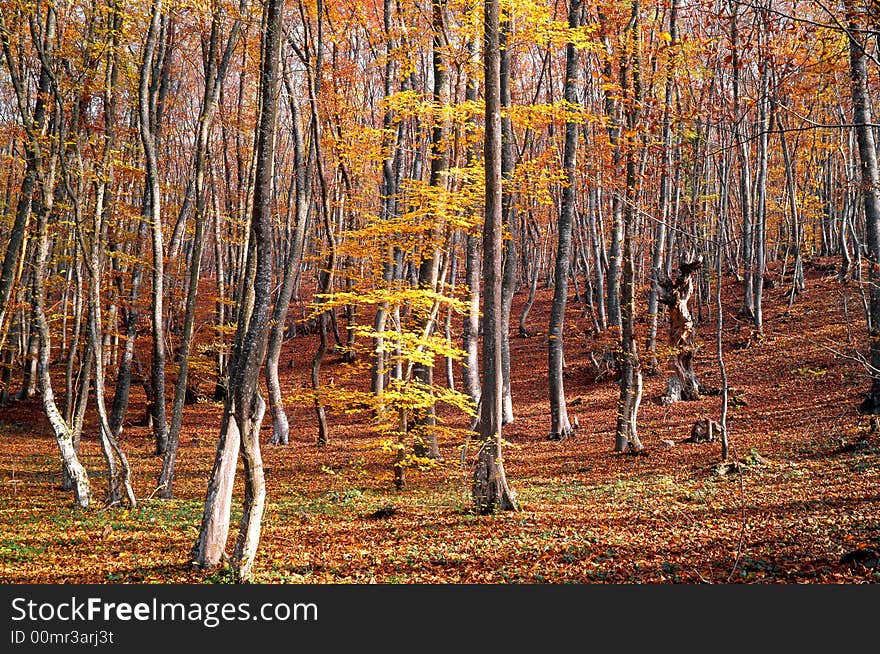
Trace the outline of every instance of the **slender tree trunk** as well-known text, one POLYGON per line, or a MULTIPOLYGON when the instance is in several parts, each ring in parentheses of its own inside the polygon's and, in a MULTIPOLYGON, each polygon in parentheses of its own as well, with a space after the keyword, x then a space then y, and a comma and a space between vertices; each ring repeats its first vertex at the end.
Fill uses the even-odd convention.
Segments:
MULTIPOLYGON (((660 182, 659 212, 660 217, 655 226, 651 271, 652 279, 659 279, 664 261, 664 253, 667 225, 670 217, 672 168, 673 162, 672 129, 671 113, 675 79, 674 74, 675 57, 677 52, 678 40, 677 18, 680 0, 672 0, 669 19, 669 31, 670 37, 667 52, 667 69, 664 93, 664 104, 662 124, 662 166, 660 182)), ((649 357, 648 369, 654 372, 658 367, 656 351, 656 345, 659 317, 658 292, 656 286, 652 284, 649 296, 648 307, 649 331, 646 349, 649 357)))
POLYGON ((763 62, 760 80, 759 105, 758 167, 756 181, 755 243, 755 269, 753 278, 754 324, 758 334, 763 333, 763 299, 764 275, 766 268, 766 233, 769 144, 769 128, 771 123, 769 89, 769 63, 763 62))
POLYGON ((167 446, 167 427, 165 411, 165 339, 163 318, 164 314, 164 261, 160 185, 156 147, 155 125, 151 116, 151 108, 154 103, 153 93, 155 84, 151 84, 154 56, 159 38, 162 9, 162 0, 153 0, 151 19, 140 72, 139 98, 139 117, 140 133, 144 151, 146 168, 146 194, 145 219, 150 225, 153 252, 152 267, 152 288, 151 311, 153 344, 151 369, 153 400, 152 410, 154 435, 157 454, 163 454, 167 446))
POLYGON ((0 269, 0 349, 5 339, 6 330, 4 325, 13 288, 20 274, 20 266, 27 229, 32 210, 33 195, 40 177, 41 151, 36 141, 45 129, 47 120, 47 106, 46 101, 50 94, 51 72, 47 65, 55 44, 57 19, 54 6, 49 5, 46 10, 46 19, 41 47, 45 55, 41 60, 40 70, 35 97, 33 111, 28 111, 28 97, 25 81, 21 78, 17 62, 13 59, 12 46, 4 16, 0 15, 0 42, 18 103, 20 117, 25 130, 25 169, 18 195, 14 221, 7 240, 0 269))
POLYGON ((167 436, 167 446, 163 454, 163 463, 159 477, 159 497, 167 499, 173 498, 173 481, 188 381, 189 359, 195 322, 196 304, 200 274, 206 221, 208 188, 206 184, 208 144, 219 94, 240 30, 240 20, 235 20, 220 62, 216 61, 219 45, 218 41, 221 18, 220 9, 214 10, 205 68, 205 86, 196 139, 194 186, 196 211, 183 331, 180 342, 178 375, 175 385, 171 423, 167 436))
POLYGON ((55 172, 54 156, 40 181, 43 201, 37 216, 37 251, 36 264, 33 278, 34 294, 34 311, 40 338, 40 348, 38 369, 40 392, 44 410, 51 427, 62 458, 63 477, 70 481, 69 486, 74 492, 74 501, 79 508, 87 508, 91 501, 90 487, 87 472, 80 462, 74 444, 73 434, 69 424, 64 420, 55 402, 50 373, 51 349, 51 333, 45 309, 46 295, 45 283, 49 250, 48 219, 51 209, 55 172))
MULTIPOLYGON (((479 238, 469 231, 466 238, 466 279, 468 306, 463 325, 463 348, 465 355, 463 366, 463 387, 475 406, 479 405, 481 395, 479 357, 480 307, 480 281, 481 275, 479 238)), ((465 97, 466 101, 473 102, 477 101, 477 84, 473 76, 469 76, 466 84, 465 97)), ((468 148, 466 155, 466 167, 472 164, 474 155, 472 148, 468 148)), ((474 58, 477 52, 476 42, 472 41, 468 45, 469 54, 474 58)))
MULTIPOLYGON (((503 403, 502 424, 506 425, 514 421, 511 387, 510 356, 510 317, 516 282, 517 256, 515 229, 517 209, 514 200, 514 194, 508 189, 512 183, 516 160, 516 146, 512 120, 509 115, 502 115, 502 134, 502 216, 505 232, 510 234, 510 238, 503 239, 502 307, 501 312, 502 318, 501 333, 503 389, 503 403)), ((511 27, 509 17, 502 17, 499 36, 500 50, 500 99, 503 113, 511 106, 510 81, 510 49, 508 45, 511 27)))
POLYGON ((623 144, 625 148, 625 196, 622 211, 623 216, 621 298, 621 346, 620 391, 617 416, 615 451, 637 453, 643 449, 637 430, 638 412, 642 394, 642 376, 637 341, 634 334, 635 326, 635 311, 633 253, 633 242, 635 238, 636 190, 637 178, 634 136, 639 119, 639 106, 641 98, 639 3, 634 0, 631 4, 632 15, 627 31, 621 73, 621 88, 627 92, 627 68, 632 70, 632 100, 626 112, 627 129, 628 135, 623 144))
POLYGON ((752 195, 751 164, 749 141, 743 127, 745 116, 741 111, 740 95, 740 77, 741 73, 738 16, 740 1, 732 0, 730 9, 731 13, 731 59, 734 121, 734 138, 736 142, 740 166, 739 191, 742 222, 741 239, 742 243, 741 252, 743 271, 743 303, 740 313, 746 317, 754 317, 754 295, 753 218, 752 195))
MULTIPOLYGON (((386 221, 396 215, 397 205, 396 196, 398 187, 396 174, 401 164, 399 151, 403 134, 403 120, 396 129, 393 128, 394 114, 389 107, 383 117, 383 126, 385 137, 383 144, 386 152, 383 162, 383 173, 381 190, 382 218, 386 221)), ((388 371, 389 354, 386 350, 385 332, 389 309, 388 301, 379 303, 374 321, 373 362, 371 377, 371 389, 377 400, 377 416, 384 413, 381 399, 384 392, 388 371)), ((391 55, 397 43, 391 35, 393 19, 393 0, 383 0, 383 21, 385 36, 385 52, 386 60, 383 80, 385 98, 390 97, 392 93, 392 85, 395 69, 394 60, 391 55)), ((383 281, 386 287, 390 287, 394 277, 394 257, 393 248, 388 248, 383 266, 383 281)))
POLYGON ((869 265, 869 336, 870 340, 869 355, 871 386, 859 408, 861 413, 875 415, 880 414, 880 177, 874 133, 871 125, 872 119, 871 103, 869 94, 865 47, 860 40, 862 36, 861 26, 855 19, 855 8, 850 0, 846 4, 853 17, 849 22, 849 49, 853 114, 859 158, 860 180, 860 191, 866 222, 866 240, 869 265))
POLYGON ((296 278, 302 261, 309 204, 311 200, 309 172, 312 159, 304 156, 304 143, 299 113, 292 89, 288 87, 294 143, 294 167, 296 178, 294 213, 294 229, 284 270, 282 284, 277 297, 272 319, 273 323, 267 351, 266 371, 269 405, 273 420, 273 433, 270 443, 276 445, 286 445, 289 441, 289 423, 283 404, 278 369, 289 305, 293 294, 296 278))
MULTIPOLYGON (((570 120, 565 127, 565 138, 563 156, 563 167, 565 182, 562 192, 562 201, 558 224, 558 239, 554 288, 549 327, 548 362, 551 420, 549 440, 566 440, 573 432, 568 416, 564 388, 564 357, 563 352, 564 322, 567 299, 572 237, 577 197, 577 176, 576 166, 579 124, 570 120)), ((566 47, 566 65, 564 97, 569 106, 579 107, 577 88, 580 80, 580 71, 577 48, 570 41, 566 47)), ((568 14, 568 25, 571 30, 576 30, 580 24, 581 0, 570 0, 568 14)))

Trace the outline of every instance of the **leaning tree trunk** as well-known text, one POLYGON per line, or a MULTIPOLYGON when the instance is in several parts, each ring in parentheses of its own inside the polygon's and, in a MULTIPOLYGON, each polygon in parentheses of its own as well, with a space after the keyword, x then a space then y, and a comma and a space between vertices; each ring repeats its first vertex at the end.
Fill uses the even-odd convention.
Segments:
POLYGON ((47 271, 46 266, 49 250, 48 227, 48 217, 51 210, 52 187, 54 186, 54 161, 49 164, 45 177, 41 180, 43 202, 37 217, 37 251, 35 271, 33 276, 34 298, 34 311, 40 339, 40 346, 38 366, 39 385, 44 411, 51 426, 62 458, 63 475, 73 490, 76 505, 81 508, 87 508, 90 504, 91 496, 88 476, 77 455, 71 428, 61 415, 54 398, 49 368, 50 364, 51 342, 50 329, 45 309, 46 293, 45 280, 47 271))
POLYGON ((674 368, 675 374, 669 378, 666 392, 662 399, 663 404, 667 405, 681 400, 690 401, 699 399, 700 386, 693 368, 693 359, 696 349, 694 319, 689 310, 688 303, 694 291, 694 278, 702 266, 702 257, 698 257, 693 260, 680 262, 678 277, 673 281, 664 274, 656 282, 659 294, 658 301, 668 307, 669 315, 669 344, 675 355, 674 368))
MULTIPOLYGON (((567 298, 570 267, 572 233, 577 197, 576 161, 579 127, 578 122, 568 121, 565 127, 565 137, 563 157, 563 169, 566 180, 563 187, 561 208, 558 224, 558 239, 553 298, 549 326, 548 363, 551 416, 550 440, 566 440, 573 432, 568 418, 563 379, 563 329, 567 298)), ((566 49, 566 72, 564 94, 566 102, 574 108, 578 105, 577 88, 580 80, 577 50, 573 42, 568 42, 566 49)), ((568 22, 570 29, 575 30, 579 27, 580 20, 581 0, 571 0, 569 5, 568 22)))
MULTIPOLYGON (((849 24, 849 43, 853 116, 858 146, 861 177, 860 189, 866 221, 866 235, 869 265, 870 329, 869 368, 871 380, 871 387, 859 408, 861 413, 875 415, 880 414, 880 178, 875 140, 872 125, 871 103, 868 91, 868 79, 865 48, 858 38, 862 31, 854 19, 849 24)), ((847 9, 854 9, 848 1, 847 9)))
POLYGON ((500 510, 516 510, 515 497, 508 484, 504 468, 502 450, 503 386, 501 338, 502 278, 503 270, 501 164, 502 151, 500 103, 499 0, 485 0, 484 47, 485 82, 485 217, 483 235, 483 289, 484 327, 482 361, 482 396, 478 427, 481 443, 473 478, 472 495, 477 513, 488 514, 500 510))

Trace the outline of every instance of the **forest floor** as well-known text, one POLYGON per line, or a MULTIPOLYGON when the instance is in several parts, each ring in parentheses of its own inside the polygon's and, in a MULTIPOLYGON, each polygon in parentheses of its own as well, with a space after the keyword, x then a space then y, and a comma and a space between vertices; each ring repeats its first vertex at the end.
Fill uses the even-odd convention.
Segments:
MULTIPOLYGON (((531 338, 511 337, 515 422, 506 428, 506 469, 522 510, 482 518, 471 511, 469 473, 459 462, 460 440, 440 443, 446 463, 428 470, 408 470, 408 489, 393 490, 390 455, 377 446, 366 415, 330 412, 331 442, 323 449, 316 447, 314 410, 306 404, 291 407, 291 445, 270 447, 271 423, 265 421, 262 436, 268 499, 255 575, 264 583, 671 583, 675 582, 870 583, 880 582, 880 568, 839 562, 847 552, 880 547, 880 440, 856 410, 868 382, 864 369, 850 356, 868 343, 857 285, 841 285, 819 265, 807 265, 807 288, 786 316, 786 287, 766 290, 764 339, 751 339, 751 324, 735 315, 740 303, 740 285, 725 284, 724 354, 732 391, 728 427, 738 471, 718 474, 719 443, 684 443, 696 419, 719 416, 719 396, 664 407, 660 403, 668 372, 647 377, 639 419, 644 456, 613 454, 617 385, 611 377, 598 378, 588 352, 600 350, 579 307, 571 300, 567 326, 565 383, 570 415, 580 423, 574 439, 548 442, 546 318, 552 293, 542 289, 530 314, 531 338)), ((154 497, 160 462, 147 429, 127 425, 121 441, 132 467, 139 508, 74 509, 70 494, 60 489, 60 458, 37 399, 0 408, 0 581, 9 583, 226 582, 228 573, 192 570, 188 555, 198 530, 207 479, 212 465, 222 405, 208 401, 186 408, 173 501, 154 497)), ((316 337, 308 336, 288 341, 281 361, 286 392, 305 387, 316 337)), ((720 386, 715 350, 715 312, 704 308, 695 367, 704 385, 720 386)), ((104 492, 103 460, 92 427, 83 438, 82 451, 97 500, 104 492)), ((143 415, 143 394, 134 396, 131 416, 143 415)), ((332 355, 323 368, 329 381, 340 358, 332 355)), ((240 470, 235 493, 239 515, 242 489, 240 470)), ((515 326, 524 294, 515 296, 515 326)), ((238 530, 234 519, 230 547, 238 530)))

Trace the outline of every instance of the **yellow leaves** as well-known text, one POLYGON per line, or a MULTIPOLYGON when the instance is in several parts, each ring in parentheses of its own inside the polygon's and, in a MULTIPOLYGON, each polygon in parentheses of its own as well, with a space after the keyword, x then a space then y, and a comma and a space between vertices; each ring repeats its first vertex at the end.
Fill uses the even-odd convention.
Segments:
POLYGON ((510 118, 515 127, 541 131, 551 124, 560 125, 570 122, 581 124, 599 121, 599 117, 580 106, 561 100, 551 103, 539 103, 527 105, 514 105, 505 109, 504 115, 510 118))
POLYGON ((586 25, 573 29, 569 28, 567 20, 563 18, 557 18, 553 15, 555 10, 552 3, 538 2, 534 0, 517 0, 510 3, 510 12, 517 25, 516 39, 523 42, 534 42, 547 47, 562 47, 571 42, 578 50, 596 50, 601 47, 595 36, 599 25, 586 25))

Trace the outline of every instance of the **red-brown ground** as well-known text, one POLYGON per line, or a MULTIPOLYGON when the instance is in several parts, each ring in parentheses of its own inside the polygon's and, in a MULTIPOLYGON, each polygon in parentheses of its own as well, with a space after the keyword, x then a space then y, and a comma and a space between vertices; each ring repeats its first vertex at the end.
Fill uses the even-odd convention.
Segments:
MULTIPOLYGON (((546 323, 551 293, 542 290, 528 321, 537 334, 529 339, 511 338, 516 419, 505 431, 507 473, 523 510, 484 518, 470 513, 469 472, 459 465, 459 442, 443 442, 444 467, 408 473, 409 488, 399 493, 391 489, 390 457, 378 449, 364 416, 331 413, 331 445, 317 449, 314 414, 308 405, 290 407, 292 444, 282 448, 265 444, 272 430, 267 420, 262 436, 269 495, 257 568, 258 581, 295 583, 588 582, 878 582, 878 569, 840 565, 841 555, 861 547, 880 548, 880 445, 855 410, 867 385, 864 369, 847 356, 867 342, 857 286, 844 287, 810 267, 806 292, 785 317, 784 289, 767 290, 765 339, 749 344, 750 324, 737 320, 738 286, 725 286, 725 356, 731 385, 744 404, 730 407, 729 430, 736 458, 743 461, 742 474, 717 475, 713 468, 720 456, 718 443, 683 444, 695 419, 719 416, 719 397, 665 407, 659 405, 666 374, 646 378, 639 428, 648 456, 613 455, 617 386, 610 378, 597 381, 587 352, 596 345, 573 300, 569 311, 566 388, 571 414, 580 424, 575 438, 560 444, 546 440, 549 424, 546 375, 546 323), (847 297, 853 342, 848 343, 843 296, 847 297), (387 518, 370 517, 388 504, 398 509, 387 518)), ((59 456, 37 400, 0 409, 0 582, 213 582, 227 580, 224 572, 193 572, 187 558, 197 530, 219 424, 220 404, 208 403, 187 407, 173 501, 154 499, 159 464, 147 429, 127 426, 122 443, 131 461, 140 508, 74 510, 70 495, 59 488, 59 456)), ((305 385, 315 339, 306 336, 289 342, 281 361, 287 393, 305 385)), ((705 308, 696 367, 704 384, 719 385, 711 311, 705 308)), ((104 493, 103 463, 92 429, 82 446, 96 498, 104 493)), ((332 378, 339 359, 332 356, 325 366, 326 379, 332 378)), ((143 396, 137 395, 130 415, 142 416, 143 396)))

